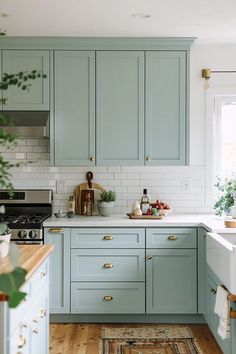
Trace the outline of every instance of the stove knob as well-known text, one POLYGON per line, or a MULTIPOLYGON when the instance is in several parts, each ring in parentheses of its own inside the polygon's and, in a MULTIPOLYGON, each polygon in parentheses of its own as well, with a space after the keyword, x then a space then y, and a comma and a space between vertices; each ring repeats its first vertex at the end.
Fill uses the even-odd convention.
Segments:
POLYGON ((32 230, 29 232, 29 236, 32 240, 33 239, 37 238, 38 235, 36 230, 32 230))
POLYGON ((23 239, 27 236, 27 232, 24 230, 20 230, 18 233, 18 237, 21 239, 23 239))

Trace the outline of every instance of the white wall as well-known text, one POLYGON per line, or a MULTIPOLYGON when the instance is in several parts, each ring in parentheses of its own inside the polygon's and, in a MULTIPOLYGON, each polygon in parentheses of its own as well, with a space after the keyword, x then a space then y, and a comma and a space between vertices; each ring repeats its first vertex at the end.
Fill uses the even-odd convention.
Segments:
MULTIPOLYGON (((190 82, 190 165, 196 165, 205 166, 206 162, 205 155, 206 146, 205 145, 205 92, 203 88, 204 81, 201 77, 201 70, 204 68, 209 68, 213 70, 236 70, 236 43, 227 43, 223 44, 217 43, 200 43, 196 40, 191 49, 190 82)), ((236 86, 236 73, 234 74, 212 74, 212 77, 209 83, 211 88, 222 87, 229 87, 236 86)))

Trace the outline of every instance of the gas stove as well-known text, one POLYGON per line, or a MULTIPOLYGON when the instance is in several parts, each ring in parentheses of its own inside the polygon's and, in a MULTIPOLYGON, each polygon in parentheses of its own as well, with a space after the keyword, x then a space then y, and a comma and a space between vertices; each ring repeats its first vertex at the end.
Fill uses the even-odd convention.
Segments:
POLYGON ((5 214, 0 214, 0 222, 7 223, 11 231, 11 240, 20 243, 34 243, 43 244, 43 221, 52 215, 52 190, 14 190, 13 195, 4 190, 0 190, 0 205, 5 205, 5 214))

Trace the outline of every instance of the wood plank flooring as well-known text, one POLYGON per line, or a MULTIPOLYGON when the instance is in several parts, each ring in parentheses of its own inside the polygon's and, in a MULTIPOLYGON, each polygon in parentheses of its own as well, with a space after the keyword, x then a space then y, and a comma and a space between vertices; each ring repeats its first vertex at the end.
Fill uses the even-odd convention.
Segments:
MULTIPOLYGON (((138 327, 151 326, 151 324, 80 324, 73 324, 50 324, 50 354, 98 354, 99 352, 98 346, 102 327, 138 327)), ((190 328, 198 342, 203 354, 223 354, 210 331, 207 325, 184 325, 172 325, 175 326, 186 326, 190 328)))

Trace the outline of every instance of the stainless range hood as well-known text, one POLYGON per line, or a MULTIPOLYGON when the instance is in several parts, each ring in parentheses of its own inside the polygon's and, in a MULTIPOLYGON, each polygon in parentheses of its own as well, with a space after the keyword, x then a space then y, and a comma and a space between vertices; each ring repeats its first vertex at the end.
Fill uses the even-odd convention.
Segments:
POLYGON ((49 137, 49 111, 2 111, 1 114, 8 118, 13 123, 10 125, 1 125, 7 132, 15 134, 18 137, 49 137))

